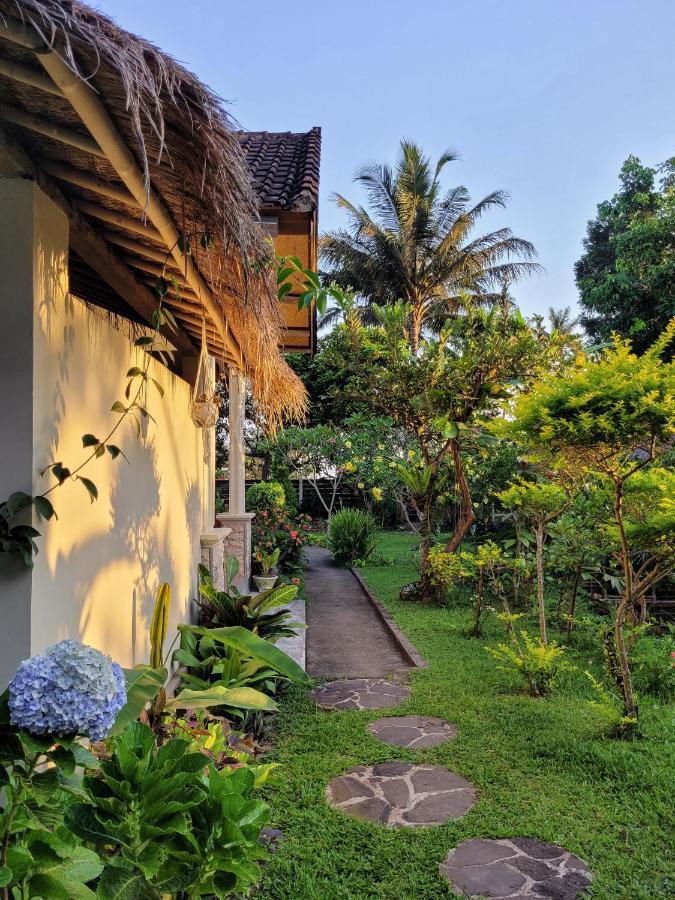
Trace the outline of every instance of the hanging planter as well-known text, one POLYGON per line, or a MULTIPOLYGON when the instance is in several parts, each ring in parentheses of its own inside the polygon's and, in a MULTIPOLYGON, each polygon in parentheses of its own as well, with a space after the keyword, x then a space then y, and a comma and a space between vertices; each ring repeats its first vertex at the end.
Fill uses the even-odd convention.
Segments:
POLYGON ((193 390, 191 406, 191 418, 197 428, 209 428, 214 427, 218 419, 220 408, 220 402, 217 394, 214 371, 209 359, 207 351, 206 324, 203 318, 202 325, 202 337, 197 375, 193 390))

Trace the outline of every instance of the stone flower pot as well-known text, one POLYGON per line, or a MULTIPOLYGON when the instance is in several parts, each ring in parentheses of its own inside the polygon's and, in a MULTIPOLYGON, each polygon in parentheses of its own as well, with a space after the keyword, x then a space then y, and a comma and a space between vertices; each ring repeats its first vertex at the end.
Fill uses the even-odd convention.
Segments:
POLYGON ((277 575, 269 575, 265 576, 261 575, 254 575, 253 579, 259 591, 264 591, 272 589, 275 585, 278 577, 277 575))

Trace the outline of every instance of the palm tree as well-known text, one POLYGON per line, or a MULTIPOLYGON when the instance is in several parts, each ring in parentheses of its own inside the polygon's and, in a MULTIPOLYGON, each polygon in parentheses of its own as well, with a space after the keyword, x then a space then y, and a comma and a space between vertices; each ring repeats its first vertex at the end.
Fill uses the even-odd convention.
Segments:
POLYGON ((467 296, 478 302, 499 301, 501 287, 541 268, 531 260, 537 255, 531 243, 515 236, 507 227, 476 237, 471 233, 483 214, 497 207, 505 207, 507 196, 504 191, 494 191, 472 206, 467 189, 461 185, 443 192, 439 177, 445 166, 458 157, 451 151, 443 153, 434 167, 416 144, 402 140, 400 156, 394 169, 385 164, 369 164, 358 170, 354 180, 365 188, 371 211, 353 204, 340 194, 334 195, 337 204, 348 212, 350 227, 327 233, 321 240, 321 252, 331 269, 330 276, 342 285, 352 287, 371 304, 385 305, 402 299, 410 305, 410 339, 412 351, 417 352, 423 324, 433 315, 434 323, 438 322, 439 309, 450 315, 467 303, 467 296))
POLYGON ((570 305, 560 309, 549 307, 548 314, 548 319, 551 331, 556 331, 563 336, 573 336, 579 323, 579 319, 574 317, 570 305))

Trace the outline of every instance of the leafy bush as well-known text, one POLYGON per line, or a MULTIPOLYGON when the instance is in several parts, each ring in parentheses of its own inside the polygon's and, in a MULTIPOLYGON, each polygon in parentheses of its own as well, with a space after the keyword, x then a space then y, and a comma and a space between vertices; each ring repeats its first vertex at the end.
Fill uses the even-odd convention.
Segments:
POLYGON ((274 642, 282 637, 295 635, 298 628, 303 627, 298 623, 290 622, 291 614, 285 607, 294 599, 298 591, 298 586, 284 584, 253 596, 241 594, 231 582, 238 570, 238 564, 235 558, 229 558, 226 568, 227 576, 226 590, 218 591, 215 587, 210 573, 204 565, 199 565, 199 582, 200 598, 196 601, 200 609, 200 623, 206 627, 241 626, 255 633, 261 638, 274 642))
POLYGON ((555 642, 545 644, 539 639, 534 639, 523 629, 518 639, 512 624, 520 615, 502 615, 498 616, 505 622, 511 638, 511 645, 499 644, 497 648, 486 648, 487 652, 501 664, 497 667, 506 671, 516 671, 526 682, 528 692, 531 696, 540 697, 546 696, 552 689, 560 672, 573 669, 562 657, 566 649, 555 642))
POLYGON ((640 692, 651 694, 667 699, 675 696, 675 628, 671 627, 669 634, 662 637, 644 636, 639 638, 631 653, 631 658, 633 666, 635 688, 640 692))
POLYGON ((327 544, 335 560, 339 563, 345 564, 368 559, 376 548, 376 524, 374 518, 367 512, 355 509, 346 508, 339 511, 332 516, 329 525, 327 544))
POLYGON ((301 567, 302 548, 308 542, 311 525, 311 518, 303 514, 292 516, 282 507, 273 507, 268 509, 261 509, 252 522, 252 541, 254 553, 258 551, 269 552, 276 548, 280 550, 278 566, 280 572, 290 574, 298 574, 301 567))
POLYGON ((156 750, 154 734, 148 727, 138 722, 129 725, 112 742, 110 758, 102 760, 100 773, 84 777, 82 785, 87 800, 68 806, 65 817, 69 829, 83 840, 95 846, 105 862, 96 895, 102 900, 123 897, 156 897, 188 891, 191 897, 211 896, 226 897, 245 890, 260 875, 255 861, 263 855, 257 841, 268 812, 264 803, 251 799, 255 776, 245 769, 219 774, 203 754, 191 752, 189 741, 174 739, 156 750))
POLYGON ((258 512, 262 510, 269 510, 276 507, 283 508, 286 503, 286 493, 282 484, 274 481, 268 482, 258 482, 251 485, 246 492, 246 509, 251 512, 258 512))

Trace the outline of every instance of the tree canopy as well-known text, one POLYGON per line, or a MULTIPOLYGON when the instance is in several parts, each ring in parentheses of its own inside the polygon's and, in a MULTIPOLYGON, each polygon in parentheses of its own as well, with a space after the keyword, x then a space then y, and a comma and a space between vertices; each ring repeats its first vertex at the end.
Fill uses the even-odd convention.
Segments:
POLYGON ((599 204, 596 217, 588 223, 583 254, 574 267, 582 311, 581 323, 593 341, 608 342, 613 332, 630 339, 637 353, 644 352, 659 335, 675 312, 675 156, 658 169, 644 166, 636 156, 630 156, 623 164, 620 174, 621 188, 612 198, 599 204), (660 171, 660 184, 655 185, 660 171))

